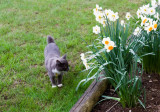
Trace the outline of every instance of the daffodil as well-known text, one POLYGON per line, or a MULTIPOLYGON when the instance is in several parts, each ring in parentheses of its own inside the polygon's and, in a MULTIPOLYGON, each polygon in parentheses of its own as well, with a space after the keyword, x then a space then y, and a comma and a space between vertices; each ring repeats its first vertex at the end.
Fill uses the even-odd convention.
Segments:
POLYGON ((142 17, 141 16, 141 10, 139 9, 138 8, 137 13, 138 18, 142 17))
POLYGON ((109 37, 105 38, 103 38, 102 43, 105 45, 109 45, 110 41, 111 41, 109 37))
POLYGON ((158 25, 157 26, 157 21, 153 21, 153 29, 156 30, 158 25))
POLYGON ((160 0, 158 0, 158 5, 160 5, 160 0))
POLYGON ((158 20, 159 20, 159 13, 157 13, 153 16, 158 20))
POLYGON ((121 20, 121 26, 125 27, 125 25, 124 20, 121 20))
POLYGON ((93 10, 95 17, 99 12, 99 10, 103 10, 101 9, 103 8, 98 6, 100 5, 96 4, 96 8, 94 9, 93 10))
POLYGON ((104 18, 101 22, 101 23, 103 26, 104 28, 106 25, 106 20, 104 18))
POLYGON ((96 25, 97 26, 93 27, 93 33, 98 34, 100 33, 100 27, 96 25))
POLYGON ((128 13, 127 11, 126 16, 127 21, 128 20, 132 17, 129 11, 128 13))
POLYGON ((85 61, 85 57, 84 53, 82 53, 80 54, 82 62, 84 59, 85 61))
POLYGON ((137 36, 140 34, 141 30, 138 26, 134 31, 133 33, 136 37, 137 36))
POLYGON ((150 15, 154 15, 156 12, 155 8, 151 7, 150 9, 149 7, 149 13, 150 15))
POLYGON ((83 63, 86 69, 86 70, 90 69, 90 66, 88 64, 86 59, 82 61, 84 62, 83 63))
POLYGON ((157 0, 151 0, 151 3, 152 7, 156 8, 158 5, 156 1, 157 0))
POLYGON ((97 20, 100 24, 104 19, 104 14, 100 12, 96 15, 96 22, 97 20))
POLYGON ((119 12, 114 13, 113 11, 109 16, 109 20, 114 22, 115 21, 119 18, 118 13, 119 12))
POLYGON ((145 29, 147 32, 148 33, 152 31, 153 29, 153 25, 149 25, 151 26, 147 26, 145 29))
POLYGON ((140 8, 142 13, 143 14, 144 14, 148 15, 149 13, 148 9, 149 7, 149 3, 148 5, 144 5, 140 8))
POLYGON ((141 16, 141 21, 142 19, 141 26, 143 26, 148 20, 148 18, 144 16, 145 17, 141 16))
POLYGON ((109 9, 107 11, 107 8, 104 12, 105 15, 108 19, 109 17, 109 16, 114 12, 109 9))
POLYGON ((108 45, 105 45, 105 47, 107 50, 107 52, 111 52, 109 51, 113 50, 114 47, 116 47, 114 42, 112 41, 110 41, 108 45))

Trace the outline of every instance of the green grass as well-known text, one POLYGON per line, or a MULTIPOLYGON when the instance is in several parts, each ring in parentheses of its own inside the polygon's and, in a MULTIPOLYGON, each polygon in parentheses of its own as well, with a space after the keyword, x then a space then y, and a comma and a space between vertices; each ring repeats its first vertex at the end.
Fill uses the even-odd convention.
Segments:
POLYGON ((87 51, 85 42, 81 41, 83 39, 89 43, 97 37, 92 32, 92 27, 97 24, 94 17, 92 8, 95 8, 95 4, 98 4, 104 8, 109 8, 113 10, 119 12, 120 17, 125 18, 125 12, 131 12, 131 14, 135 14, 135 12, 144 2, 144 0, 76 0, 1 0, 0 3, 0 71, 0 111, 15 112, 17 111, 22 112, 37 112, 41 111, 52 112, 68 112, 71 108, 76 102, 83 93, 89 84, 80 88, 77 92, 75 90, 78 83, 81 79, 85 78, 85 74, 78 74, 84 68, 80 59, 80 53, 87 51), (69 61, 70 65, 70 71, 65 75, 63 79, 64 87, 60 89, 58 88, 52 90, 50 81, 44 66, 44 56, 43 52, 46 45, 46 39, 47 35, 52 35, 60 49, 62 54, 67 53, 67 57, 69 61))

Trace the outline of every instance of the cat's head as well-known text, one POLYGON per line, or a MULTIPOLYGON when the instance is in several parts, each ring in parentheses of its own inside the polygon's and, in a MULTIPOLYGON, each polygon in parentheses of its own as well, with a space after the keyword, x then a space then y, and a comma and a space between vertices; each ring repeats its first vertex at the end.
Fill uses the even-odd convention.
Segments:
POLYGON ((68 61, 66 59, 66 55, 65 55, 61 57, 57 60, 56 61, 56 67, 55 67, 58 71, 62 72, 60 71, 68 71, 69 69, 68 61))

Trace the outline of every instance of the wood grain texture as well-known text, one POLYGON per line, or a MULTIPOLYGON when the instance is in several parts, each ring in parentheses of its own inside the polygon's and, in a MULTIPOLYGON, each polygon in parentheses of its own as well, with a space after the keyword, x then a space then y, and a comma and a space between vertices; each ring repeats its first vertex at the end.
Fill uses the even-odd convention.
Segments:
MULTIPOLYGON (((70 111, 71 112, 90 112, 99 99, 99 98, 105 91, 107 87, 108 81, 106 79, 101 81, 96 81, 96 78, 93 82, 88 88, 78 101, 72 108, 70 111)), ((101 79, 105 77, 103 77, 98 78, 101 79)))

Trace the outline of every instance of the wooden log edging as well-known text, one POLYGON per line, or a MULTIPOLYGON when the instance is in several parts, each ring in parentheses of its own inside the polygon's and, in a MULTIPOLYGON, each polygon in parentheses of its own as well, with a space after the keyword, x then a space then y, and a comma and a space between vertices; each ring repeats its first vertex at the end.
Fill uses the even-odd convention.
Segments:
MULTIPOLYGON (((98 101, 100 96, 104 93, 107 87, 108 83, 109 82, 105 79, 101 81, 96 82, 98 81, 94 80, 85 92, 77 102, 72 108, 70 111, 71 112, 91 112, 91 111, 94 106, 98 101)), ((98 78, 101 79, 105 77, 103 77, 98 78)))

